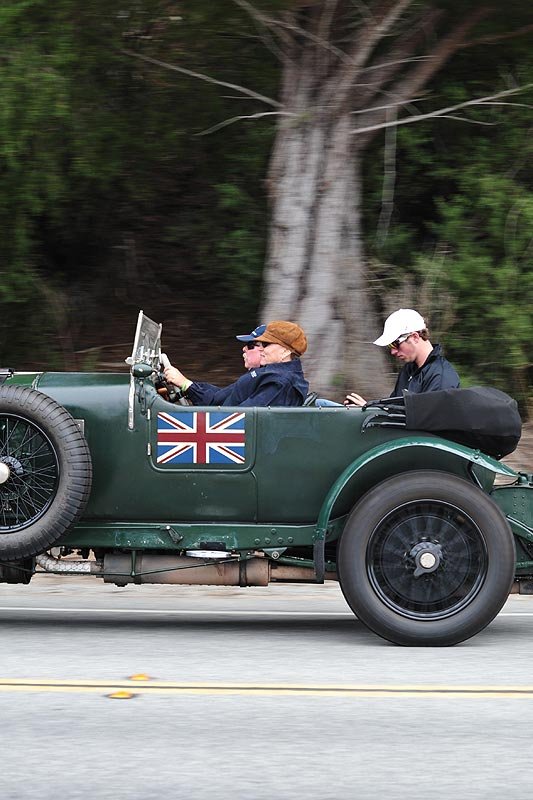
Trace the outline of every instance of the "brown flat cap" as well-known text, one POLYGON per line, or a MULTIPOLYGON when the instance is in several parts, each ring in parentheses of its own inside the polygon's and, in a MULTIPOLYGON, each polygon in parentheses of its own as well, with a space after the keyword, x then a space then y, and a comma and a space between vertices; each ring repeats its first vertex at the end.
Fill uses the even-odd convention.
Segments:
POLYGON ((301 327, 294 323, 286 321, 273 321, 268 324, 264 333, 257 337, 255 341, 274 343, 285 347, 297 355, 301 355, 307 350, 307 339, 301 327))

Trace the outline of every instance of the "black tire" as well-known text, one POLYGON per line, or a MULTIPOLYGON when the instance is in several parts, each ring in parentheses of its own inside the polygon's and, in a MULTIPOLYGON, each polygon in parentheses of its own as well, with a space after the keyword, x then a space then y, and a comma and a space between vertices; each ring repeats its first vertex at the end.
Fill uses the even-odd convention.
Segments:
POLYGON ((21 386, 1 386, 0 391, 0 561, 10 561, 34 556, 53 546, 80 517, 90 494, 92 474, 91 459, 87 443, 78 426, 70 414, 52 398, 30 388, 21 386))
POLYGON ((417 471, 394 476, 375 487, 363 497, 350 514, 339 544, 337 566, 341 588, 348 603, 358 618, 377 634, 396 644, 420 646, 443 646, 456 644, 476 634, 493 620, 507 599, 514 576, 515 559, 514 540, 507 521, 492 499, 475 486, 453 475, 435 471, 417 471))

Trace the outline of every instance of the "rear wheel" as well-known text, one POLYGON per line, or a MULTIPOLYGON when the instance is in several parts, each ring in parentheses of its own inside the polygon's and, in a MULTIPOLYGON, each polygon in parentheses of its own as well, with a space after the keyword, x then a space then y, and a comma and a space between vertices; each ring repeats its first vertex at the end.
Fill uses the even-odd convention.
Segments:
POLYGON ((33 556, 53 545, 81 515, 89 496, 92 470, 87 443, 72 416, 53 399, 30 388, 18 386, 2 386, 0 390, 0 559, 9 561, 33 556))
POLYGON ((385 481, 366 494, 351 513, 339 543, 338 562, 339 579, 345 597, 357 617, 376 633, 393 642, 404 645, 452 645, 469 638, 484 628, 497 614, 507 599, 514 575, 515 556, 513 535, 501 511, 488 496, 472 484, 447 473, 425 471, 402 474, 385 481))

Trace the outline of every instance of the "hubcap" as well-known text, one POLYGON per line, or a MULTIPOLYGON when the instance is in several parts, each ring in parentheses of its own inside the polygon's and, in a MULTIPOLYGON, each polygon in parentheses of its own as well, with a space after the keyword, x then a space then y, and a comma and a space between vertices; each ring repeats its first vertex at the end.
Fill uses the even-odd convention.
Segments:
POLYGON ((440 545, 436 543, 428 541, 421 541, 411 549, 410 555, 414 560, 416 567, 413 574, 416 579, 424 574, 434 572, 440 565, 442 558, 442 549, 440 545))
POLYGON ((446 617, 457 612, 471 601, 481 588, 486 573, 488 560, 484 538, 474 521, 460 509, 442 501, 423 500, 406 504, 395 509, 383 518, 373 531, 367 547, 367 571, 374 590, 385 604, 401 615, 413 618, 433 619, 446 617))
POLYGON ((437 561, 436 557, 432 554, 428 552, 424 552, 419 559, 420 566, 425 570, 429 570, 433 568, 437 565, 437 561))

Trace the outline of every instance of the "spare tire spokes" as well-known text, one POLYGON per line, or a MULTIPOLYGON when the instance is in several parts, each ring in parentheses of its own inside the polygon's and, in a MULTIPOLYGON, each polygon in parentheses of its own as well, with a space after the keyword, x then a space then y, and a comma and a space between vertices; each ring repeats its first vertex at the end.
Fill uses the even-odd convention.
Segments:
POLYGON ((34 522, 47 510, 55 495, 59 478, 58 459, 52 444, 47 436, 35 423, 13 414, 1 414, 0 419, 0 530, 4 532, 18 530, 34 522))

